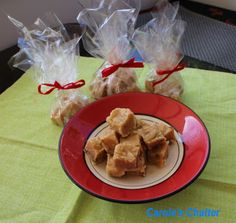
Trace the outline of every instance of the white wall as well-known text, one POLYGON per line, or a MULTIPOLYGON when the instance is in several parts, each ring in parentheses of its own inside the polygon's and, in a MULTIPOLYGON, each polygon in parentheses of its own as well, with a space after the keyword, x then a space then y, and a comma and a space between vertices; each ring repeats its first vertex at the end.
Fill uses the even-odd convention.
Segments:
POLYGON ((236 0, 193 0, 191 1, 199 2, 205 4, 216 6, 222 8, 228 9, 234 11, 236 11, 236 0))
POLYGON ((13 17, 22 22, 26 25, 29 26, 34 22, 37 17, 43 16, 45 12, 50 11, 54 11, 63 23, 70 22, 76 22, 76 17, 78 13, 78 5, 77 0, 0 0, 0 50, 2 50, 13 45, 17 43, 18 34, 13 24, 11 24, 4 13, 5 12, 9 14, 13 17))

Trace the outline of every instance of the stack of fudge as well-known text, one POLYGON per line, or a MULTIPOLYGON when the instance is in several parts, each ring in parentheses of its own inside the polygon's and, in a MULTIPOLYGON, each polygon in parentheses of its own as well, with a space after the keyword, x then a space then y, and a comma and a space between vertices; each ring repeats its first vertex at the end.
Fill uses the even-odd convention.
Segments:
POLYGON ((162 123, 156 122, 152 122, 152 123, 137 119, 132 111, 127 108, 116 108, 111 112, 109 117, 106 120, 109 126, 103 133, 101 136, 91 138, 86 142, 85 151, 93 162, 99 163, 106 161, 106 171, 110 176, 117 177, 121 177, 125 175, 136 175, 145 176, 147 164, 163 167, 168 156, 168 147, 172 140, 175 140, 174 129, 162 123))

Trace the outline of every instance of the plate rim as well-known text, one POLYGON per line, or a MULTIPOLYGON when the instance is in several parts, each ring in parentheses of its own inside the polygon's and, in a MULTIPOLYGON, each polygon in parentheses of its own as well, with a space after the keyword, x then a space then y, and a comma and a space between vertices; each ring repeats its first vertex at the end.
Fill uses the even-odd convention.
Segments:
MULTIPOLYGON (((70 123, 73 119, 73 117, 70 119, 68 123, 64 126, 59 139, 58 146, 58 154, 61 166, 64 171, 69 179, 78 187, 83 191, 87 192, 87 193, 100 199, 108 201, 117 203, 132 204, 136 204, 147 203, 161 200, 174 195, 182 191, 195 182, 195 181, 201 174, 204 170, 209 160, 211 152, 211 141, 208 129, 207 129, 205 124, 203 121, 195 111, 188 106, 182 102, 172 98, 163 95, 144 92, 125 92, 127 93, 122 93, 116 94, 102 98, 93 102, 88 105, 95 104, 102 100, 104 100, 109 97, 120 96, 118 95, 136 94, 157 95, 157 96, 167 98, 168 100, 172 100, 186 107, 192 112, 194 113, 201 123, 206 131, 208 144, 206 159, 202 167, 192 179, 181 187, 174 191, 165 195, 159 197, 147 199, 131 200, 129 200, 115 199, 99 195, 99 194, 90 191, 75 181, 66 169, 63 162, 61 155, 61 146, 62 137, 66 128, 70 123)), ((75 114, 75 115, 83 111, 87 106, 86 106, 79 111, 75 114)), ((185 155, 185 149, 184 151, 184 157, 185 155)), ((141 190, 139 189, 134 189, 137 190, 141 190)), ((182 164, 181 162, 180 167, 182 164)), ((99 180, 102 182, 100 179, 99 180)), ((113 187, 115 186, 110 186, 113 187)), ((125 190, 127 189, 122 189, 125 190)))

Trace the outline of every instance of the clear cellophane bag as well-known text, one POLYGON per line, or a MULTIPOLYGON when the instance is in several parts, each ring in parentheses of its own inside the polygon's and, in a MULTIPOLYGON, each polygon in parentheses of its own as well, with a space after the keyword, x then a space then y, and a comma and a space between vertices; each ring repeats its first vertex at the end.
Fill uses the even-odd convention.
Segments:
POLYGON ((101 58, 105 61, 95 74, 90 86, 90 91, 93 98, 97 99, 114 94, 133 91, 139 91, 139 88, 137 80, 137 76, 133 68, 136 67, 142 67, 141 63, 136 63, 133 58, 129 59, 132 48, 130 42, 130 38, 134 30, 135 24, 140 7, 140 2, 135 0, 126 2, 118 0, 111 1, 100 1, 100 4, 93 4, 94 8, 89 8, 83 7, 78 16, 77 19, 79 23, 85 25, 87 28, 83 38, 83 43, 86 50, 95 57, 101 58))
POLYGON ((30 30, 24 24, 9 16, 8 17, 12 23, 16 26, 19 32, 20 36, 18 40, 18 45, 21 50, 10 59, 9 64, 11 66, 25 71, 31 68, 30 74, 32 75, 33 79, 38 85, 38 92, 44 95, 51 93, 55 88, 57 91, 55 100, 52 106, 50 115, 53 122, 58 125, 62 126, 67 123, 72 116, 83 107, 88 104, 88 98, 83 94, 79 88, 85 84, 84 80, 77 81, 78 75, 78 43, 81 37, 82 33, 78 34, 75 34, 73 38, 69 36, 65 28, 58 18, 54 13, 48 13, 42 18, 37 18, 30 30))
POLYGON ((167 0, 159 0, 152 15, 155 17, 143 26, 136 29, 133 35, 133 43, 146 63, 149 65, 149 72, 147 75, 145 82, 145 89, 149 92, 160 94, 179 100, 184 88, 184 83, 179 71, 183 69, 185 65, 179 64, 183 57, 181 50, 181 41, 186 25, 184 21, 177 16, 178 8, 178 4, 171 5, 167 0))

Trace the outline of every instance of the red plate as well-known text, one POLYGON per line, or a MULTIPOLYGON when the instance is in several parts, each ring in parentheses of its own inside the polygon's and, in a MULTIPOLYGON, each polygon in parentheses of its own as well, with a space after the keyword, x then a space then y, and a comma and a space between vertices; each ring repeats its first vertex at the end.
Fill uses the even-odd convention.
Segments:
POLYGON ((104 98, 93 103, 83 109, 72 118, 65 127, 62 133, 59 145, 59 155, 62 166, 69 178, 78 186, 82 189, 91 194, 102 199, 124 203, 139 203, 158 200, 174 194, 190 185, 201 173, 206 165, 210 154, 210 139, 206 127, 199 117, 189 108, 179 102, 164 96, 146 93, 126 93, 124 94, 119 94, 104 98), (160 175, 156 176, 152 174, 152 170, 147 171, 147 177, 137 177, 131 176, 123 179, 114 179, 105 176, 101 166, 97 166, 90 163, 84 154, 83 149, 87 139, 92 135, 96 135, 103 127, 106 118, 113 109, 118 107, 130 108, 133 112, 141 117, 160 120, 174 127, 178 143, 174 149, 169 161, 167 160, 166 170, 160 175))

